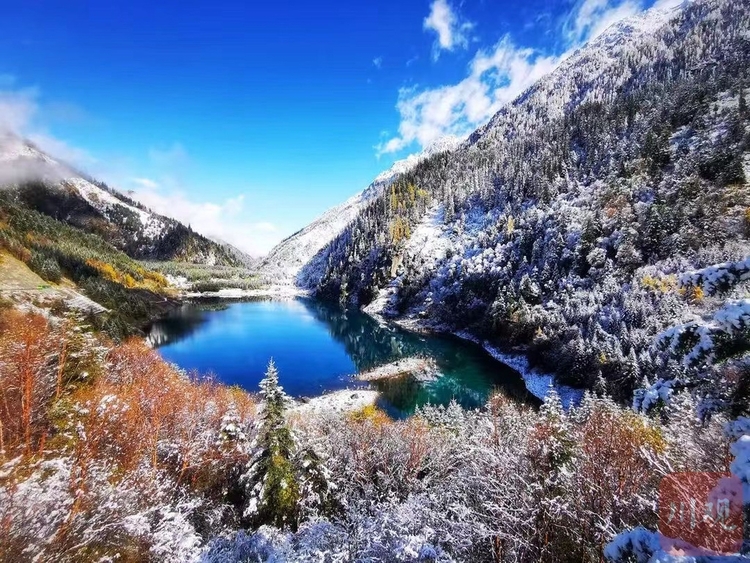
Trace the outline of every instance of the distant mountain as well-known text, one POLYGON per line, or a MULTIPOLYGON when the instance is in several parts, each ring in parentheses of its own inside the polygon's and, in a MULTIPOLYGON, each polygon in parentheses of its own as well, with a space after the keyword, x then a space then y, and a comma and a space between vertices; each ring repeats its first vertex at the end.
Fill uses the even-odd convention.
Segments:
POLYGON ((329 210, 309 225, 284 240, 271 250, 267 256, 261 260, 260 268, 264 275, 275 282, 309 284, 315 282, 310 280, 296 280, 301 269, 309 264, 313 258, 351 222, 355 219, 360 211, 368 202, 377 197, 401 174, 408 172, 418 164, 433 155, 451 150, 460 144, 461 139, 451 136, 447 136, 438 140, 422 152, 396 162, 387 170, 378 175, 369 186, 342 204, 329 210))
POLYGON ((324 298, 361 306, 379 314, 469 333, 498 347, 524 352, 537 368, 557 374, 564 382, 591 387, 601 380, 618 399, 631 400, 633 389, 664 379, 669 390, 723 379, 718 359, 749 356, 750 230, 750 114, 747 101, 750 67, 750 1, 695 0, 670 11, 656 9, 614 25, 505 107, 453 151, 428 158, 389 181, 390 187, 357 207, 355 218, 303 268, 297 278, 324 298))
POLYGON ((237 261, 239 266, 254 270, 258 268, 259 258, 251 255, 231 244, 218 238, 210 237, 211 240, 220 246, 237 261))
POLYGON ((178 221, 153 213, 144 206, 102 183, 89 178, 72 167, 46 154, 31 143, 9 133, 0 133, 0 186, 16 191, 20 201, 31 208, 72 226, 100 236, 130 256, 137 259, 185 261, 210 265, 239 265, 241 261, 236 253, 195 232, 178 221))

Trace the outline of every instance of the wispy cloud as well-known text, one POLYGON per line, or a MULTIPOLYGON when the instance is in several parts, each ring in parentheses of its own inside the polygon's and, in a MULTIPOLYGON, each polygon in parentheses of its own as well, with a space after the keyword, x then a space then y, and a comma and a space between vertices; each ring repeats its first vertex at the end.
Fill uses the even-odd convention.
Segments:
POLYGON ((424 19, 423 28, 427 31, 434 32, 437 36, 433 52, 434 59, 438 57, 441 50, 453 51, 457 48, 467 48, 469 43, 469 33, 474 26, 473 23, 463 20, 456 10, 445 0, 434 0, 431 5, 429 15, 424 19))
POLYGON ((241 194, 221 201, 195 201, 169 179, 166 184, 151 178, 134 178, 129 181, 130 189, 128 194, 157 213, 174 218, 183 223, 191 226, 195 231, 212 238, 229 243, 252 255, 262 255, 272 248, 279 238, 276 225, 267 221, 252 221, 248 219, 245 195, 241 194))
POLYGON ((0 132, 10 132, 29 140, 54 157, 76 166, 87 167, 94 164, 96 160, 89 152, 81 148, 76 147, 52 134, 43 122, 39 88, 32 87, 14 87, 16 82, 14 78, 8 75, 1 75, 6 77, 0 80, 0 132))
POLYGON ((581 0, 577 4, 564 23, 564 35, 569 45, 579 44, 597 37, 613 24, 638 13, 642 10, 641 4, 634 0, 626 0, 618 3, 607 0, 581 0))
POLYGON ((158 188, 159 184, 154 180, 147 178, 133 178, 131 182, 141 188, 154 190, 158 188))
POLYGON ((24 88, 12 90, 9 89, 0 91, 0 129, 13 132, 17 134, 21 134, 30 128, 33 119, 38 112, 38 90, 35 88, 24 88))
POLYGON ((517 48, 507 36, 488 51, 479 51, 470 63, 468 76, 457 84, 419 91, 413 88, 400 89, 397 108, 401 117, 398 135, 380 144, 377 148, 378 154, 392 153, 403 149, 416 142, 423 147, 446 135, 464 136, 479 124, 487 120, 505 104, 513 99, 558 64, 558 58, 541 56, 533 50, 517 48))
MULTIPOLYGON (((491 118, 502 106, 511 101, 544 75, 552 71, 575 49, 599 35, 616 22, 644 11, 643 0, 580 0, 558 26, 558 31, 563 41, 563 52, 547 53, 514 44, 508 34, 491 49, 477 51, 467 69, 467 76, 458 83, 429 88, 410 87, 400 89, 396 106, 400 119, 397 135, 384 140, 375 147, 378 156, 403 150, 415 144, 425 147, 434 141, 446 135, 464 136, 491 118)), ((471 24, 462 24, 445 0, 436 0, 432 5, 430 15, 424 22, 424 27, 438 33, 438 47, 445 49, 469 45, 465 33, 471 24)), ((669 8, 679 4, 681 0, 657 0, 656 7, 669 8)))
POLYGON ((379 57, 374 58, 372 62, 374 66, 378 69, 381 69, 383 62, 383 57, 379 56, 379 57))
MULTIPOLYGON (((97 161, 88 151, 74 146, 53 135, 45 125, 57 117, 77 120, 86 116, 74 106, 57 104, 41 105, 39 89, 15 87, 15 80, 0 74, 0 133, 11 132, 32 142, 45 152, 58 159, 84 169, 95 169, 100 176, 114 186, 127 190, 134 197, 158 213, 191 225, 197 232, 232 244, 252 254, 265 254, 278 240, 277 228, 270 221, 250 221, 243 194, 220 201, 195 201, 188 196, 177 177, 189 162, 189 154, 182 144, 177 142, 161 147, 152 148, 148 152, 150 167, 161 172, 157 179, 143 176, 129 177, 97 161)), ((0 170, 0 183, 19 177, 18 173, 31 174, 34 170, 10 171, 0 170)))

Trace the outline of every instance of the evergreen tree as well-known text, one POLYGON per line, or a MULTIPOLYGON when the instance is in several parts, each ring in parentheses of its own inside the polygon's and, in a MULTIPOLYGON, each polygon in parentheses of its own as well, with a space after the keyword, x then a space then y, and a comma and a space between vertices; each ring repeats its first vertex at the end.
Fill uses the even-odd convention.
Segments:
POLYGON ((296 528, 299 494, 299 490, 292 461, 295 447, 293 436, 285 420, 285 410, 290 400, 279 384, 279 376, 274 362, 270 359, 265 376, 260 385, 263 408, 254 456, 244 477, 247 493, 247 500, 244 512, 245 518, 253 525, 270 524, 280 528, 296 528))

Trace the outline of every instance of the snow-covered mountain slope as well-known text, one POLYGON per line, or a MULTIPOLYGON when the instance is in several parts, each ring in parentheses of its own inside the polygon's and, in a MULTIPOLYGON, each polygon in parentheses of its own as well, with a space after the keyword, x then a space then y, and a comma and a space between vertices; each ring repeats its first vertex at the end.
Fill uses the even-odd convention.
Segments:
POLYGON ((396 162, 387 170, 378 175, 368 187, 340 205, 329 210, 310 224, 281 242, 261 261, 261 270, 265 277, 277 283, 294 283, 299 272, 305 266, 356 217, 362 208, 370 201, 379 195, 400 175, 407 172, 426 159, 436 154, 453 150, 463 141, 459 137, 447 136, 438 140, 421 152, 396 162))
POLYGON ((585 103, 605 103, 613 98, 620 88, 637 88, 638 82, 653 79, 653 73, 644 71, 651 66, 653 55, 667 48, 677 31, 669 25, 670 20, 679 15, 687 5, 672 8, 654 8, 642 14, 617 22, 588 44, 574 52, 560 63, 558 67, 501 110, 485 125, 476 130, 469 138, 469 145, 492 143, 510 139, 522 132, 537 126, 540 121, 550 121, 561 118, 575 108, 585 103))
POLYGON ((746 299, 749 287, 739 278, 705 301, 706 288, 679 287, 680 274, 721 264, 740 262, 750 255, 750 186, 747 181, 750 158, 750 116, 746 77, 750 72, 750 1, 696 0, 671 11, 655 10, 618 24, 561 63, 558 68, 505 107, 445 158, 431 158, 392 181, 390 192, 377 196, 302 272, 313 271, 314 291, 328 299, 353 303, 388 316, 410 317, 456 331, 467 331, 500 347, 522 347, 541 369, 554 372, 573 384, 592 386, 600 373, 624 401, 644 377, 658 378, 674 360, 653 342, 660 331, 705 317, 707 327, 722 298, 746 299))
MULTIPOLYGON (((269 256, 269 262, 280 265, 290 264, 288 274, 301 272, 296 283, 311 288, 318 283, 327 260, 326 246, 362 211, 364 202, 361 196, 366 193, 371 200, 382 193, 382 188, 413 169, 418 163, 439 152, 452 151, 465 154, 490 150, 492 145, 515 137, 522 131, 532 129, 541 121, 562 118, 564 113, 584 103, 603 100, 631 80, 637 67, 638 57, 643 58, 663 40, 657 34, 682 8, 654 9, 644 14, 617 23, 590 44, 572 54, 555 70, 499 112, 484 126, 475 131, 466 142, 452 136, 441 139, 423 153, 411 156, 397 163, 379 176, 368 189, 326 214, 322 218, 280 244, 269 256), (299 235, 310 242, 304 249, 297 248, 294 239, 299 235), (628 60, 629 70, 622 72, 623 60, 628 60), (315 228, 320 220, 321 232, 315 228)), ((476 173, 461 180, 475 183, 482 174, 476 173)), ((532 163, 527 162, 523 165, 528 169, 532 163)))
POLYGON ((0 132, 0 187, 15 189, 24 203, 36 210, 89 232, 99 235, 134 258, 188 261, 207 264, 234 264, 238 261, 233 254, 218 244, 194 232, 177 221, 154 213, 122 194, 85 176, 68 165, 46 154, 30 143, 11 133, 0 132))

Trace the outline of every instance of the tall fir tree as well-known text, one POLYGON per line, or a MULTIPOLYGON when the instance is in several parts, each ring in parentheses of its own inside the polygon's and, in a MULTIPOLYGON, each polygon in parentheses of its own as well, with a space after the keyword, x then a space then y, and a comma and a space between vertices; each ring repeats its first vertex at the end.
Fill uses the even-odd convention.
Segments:
POLYGON ((274 361, 270 359, 264 379, 260 383, 260 394, 263 399, 263 407, 258 435, 255 445, 255 452, 244 477, 247 494, 244 516, 252 526, 270 524, 280 528, 296 528, 299 496, 299 488, 295 475, 293 460, 295 446, 293 437, 285 419, 285 410, 290 400, 279 383, 279 376, 274 361))

